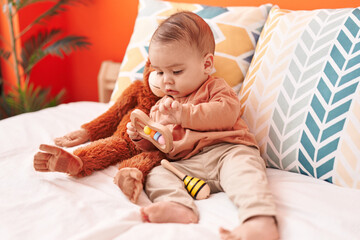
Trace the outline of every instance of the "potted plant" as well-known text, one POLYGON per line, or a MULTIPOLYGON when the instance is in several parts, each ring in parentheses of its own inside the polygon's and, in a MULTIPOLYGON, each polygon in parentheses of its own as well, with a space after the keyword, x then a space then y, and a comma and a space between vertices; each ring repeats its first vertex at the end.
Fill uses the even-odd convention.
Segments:
POLYGON ((34 66, 45 57, 49 55, 54 55, 62 58, 77 49, 89 48, 90 44, 86 36, 70 35, 63 36, 61 29, 46 29, 40 30, 26 39, 23 39, 24 34, 38 24, 43 24, 52 17, 61 13, 67 10, 66 6, 77 4, 86 4, 87 1, 81 0, 4 0, 0 0, 2 10, 5 15, 9 25, 9 30, 10 40, 6 40, 3 36, 0 35, 0 40, 3 44, 0 48, 0 58, 4 59, 11 67, 15 74, 16 78, 16 85, 12 87, 10 91, 5 92, 3 86, 6 82, 0 77, 0 119, 27 112, 35 111, 61 103, 65 90, 60 91, 55 97, 50 95, 50 88, 44 88, 39 86, 35 86, 30 80, 31 72, 34 66), (35 18, 35 20, 25 27, 17 34, 13 22, 14 17, 28 6, 40 2, 55 2, 52 6, 35 18), (19 39, 23 42, 22 47, 17 47, 16 43, 19 39))

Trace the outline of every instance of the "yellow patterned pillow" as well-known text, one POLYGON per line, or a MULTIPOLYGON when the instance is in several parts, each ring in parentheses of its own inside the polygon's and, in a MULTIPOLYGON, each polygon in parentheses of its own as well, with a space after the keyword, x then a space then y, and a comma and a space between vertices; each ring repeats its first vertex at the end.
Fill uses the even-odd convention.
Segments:
POLYGON ((148 54, 148 48, 151 37, 160 22, 175 12, 182 10, 192 11, 202 17, 210 26, 214 34, 216 44, 215 55, 215 71, 213 75, 222 77, 234 88, 238 90, 245 76, 252 58, 257 41, 268 14, 271 7, 269 4, 258 7, 219 7, 185 3, 179 3, 156 0, 140 0, 139 10, 133 33, 122 63, 116 85, 110 101, 114 101, 121 95, 122 91, 130 85, 133 81, 141 79, 144 67, 148 54))

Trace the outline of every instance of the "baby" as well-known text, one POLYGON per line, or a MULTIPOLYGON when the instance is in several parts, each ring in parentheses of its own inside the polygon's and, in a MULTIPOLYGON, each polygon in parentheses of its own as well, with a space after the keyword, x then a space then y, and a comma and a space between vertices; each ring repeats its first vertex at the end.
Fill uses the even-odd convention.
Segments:
MULTIPOLYGON (((171 131, 174 139, 173 148, 167 155, 167 159, 176 160, 173 165, 181 171, 185 172, 189 175, 200 178, 206 181, 210 187, 212 193, 224 191, 239 209, 240 225, 231 231, 221 228, 220 233, 222 239, 250 239, 273 240, 279 238, 275 217, 276 211, 273 197, 268 187, 264 161, 260 156, 255 137, 249 132, 245 123, 240 117, 240 103, 235 93, 223 79, 211 76, 214 64, 214 53, 215 43, 211 29, 202 18, 192 12, 180 12, 171 16, 161 24, 152 36, 149 49, 149 58, 152 66, 156 71, 160 84, 160 88, 166 95, 151 109, 150 116, 152 120, 167 126, 171 131)), ((145 190, 150 199, 154 203, 141 209, 141 214, 144 221, 155 223, 197 223, 199 219, 199 214, 193 199, 184 188, 182 180, 161 166, 157 166, 148 175, 145 190)), ((150 150, 155 147, 148 141, 142 138, 132 124, 128 123, 127 132, 134 143, 143 150, 150 150)))

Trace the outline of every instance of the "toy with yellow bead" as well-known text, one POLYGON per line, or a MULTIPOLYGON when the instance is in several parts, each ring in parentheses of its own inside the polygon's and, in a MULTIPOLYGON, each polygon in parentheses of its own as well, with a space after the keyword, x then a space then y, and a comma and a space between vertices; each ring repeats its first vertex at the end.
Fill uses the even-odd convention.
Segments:
POLYGON ((154 144, 161 152, 167 153, 171 151, 173 142, 172 134, 168 128, 158 123, 152 121, 145 113, 138 109, 135 109, 131 114, 130 118, 133 125, 137 131, 143 138, 148 140, 154 144))
MULTIPOLYGON (((162 125, 158 123, 153 122, 145 113, 140 110, 136 109, 131 114, 131 122, 138 132, 143 138, 148 140, 154 144, 159 150, 165 153, 170 152, 173 146, 173 139, 172 135, 170 131, 167 127, 162 125)), ((198 200, 205 199, 210 195, 210 189, 208 185, 202 180, 195 177, 188 176, 177 169, 168 161, 164 159, 161 163, 163 167, 172 172, 181 179, 184 183, 186 188, 189 193, 193 198, 198 200)))

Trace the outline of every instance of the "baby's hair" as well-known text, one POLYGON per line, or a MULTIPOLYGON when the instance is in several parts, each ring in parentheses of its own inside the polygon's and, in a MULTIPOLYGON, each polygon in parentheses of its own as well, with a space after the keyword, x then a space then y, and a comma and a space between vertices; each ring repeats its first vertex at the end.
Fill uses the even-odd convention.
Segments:
POLYGON ((214 37, 212 31, 209 26, 201 17, 194 13, 187 11, 183 11, 174 14, 161 23, 157 29, 154 33, 152 37, 151 42, 156 41, 163 43, 168 43, 174 41, 184 41, 188 44, 197 48, 200 54, 204 56, 209 53, 214 54, 215 48, 215 44, 214 37))

